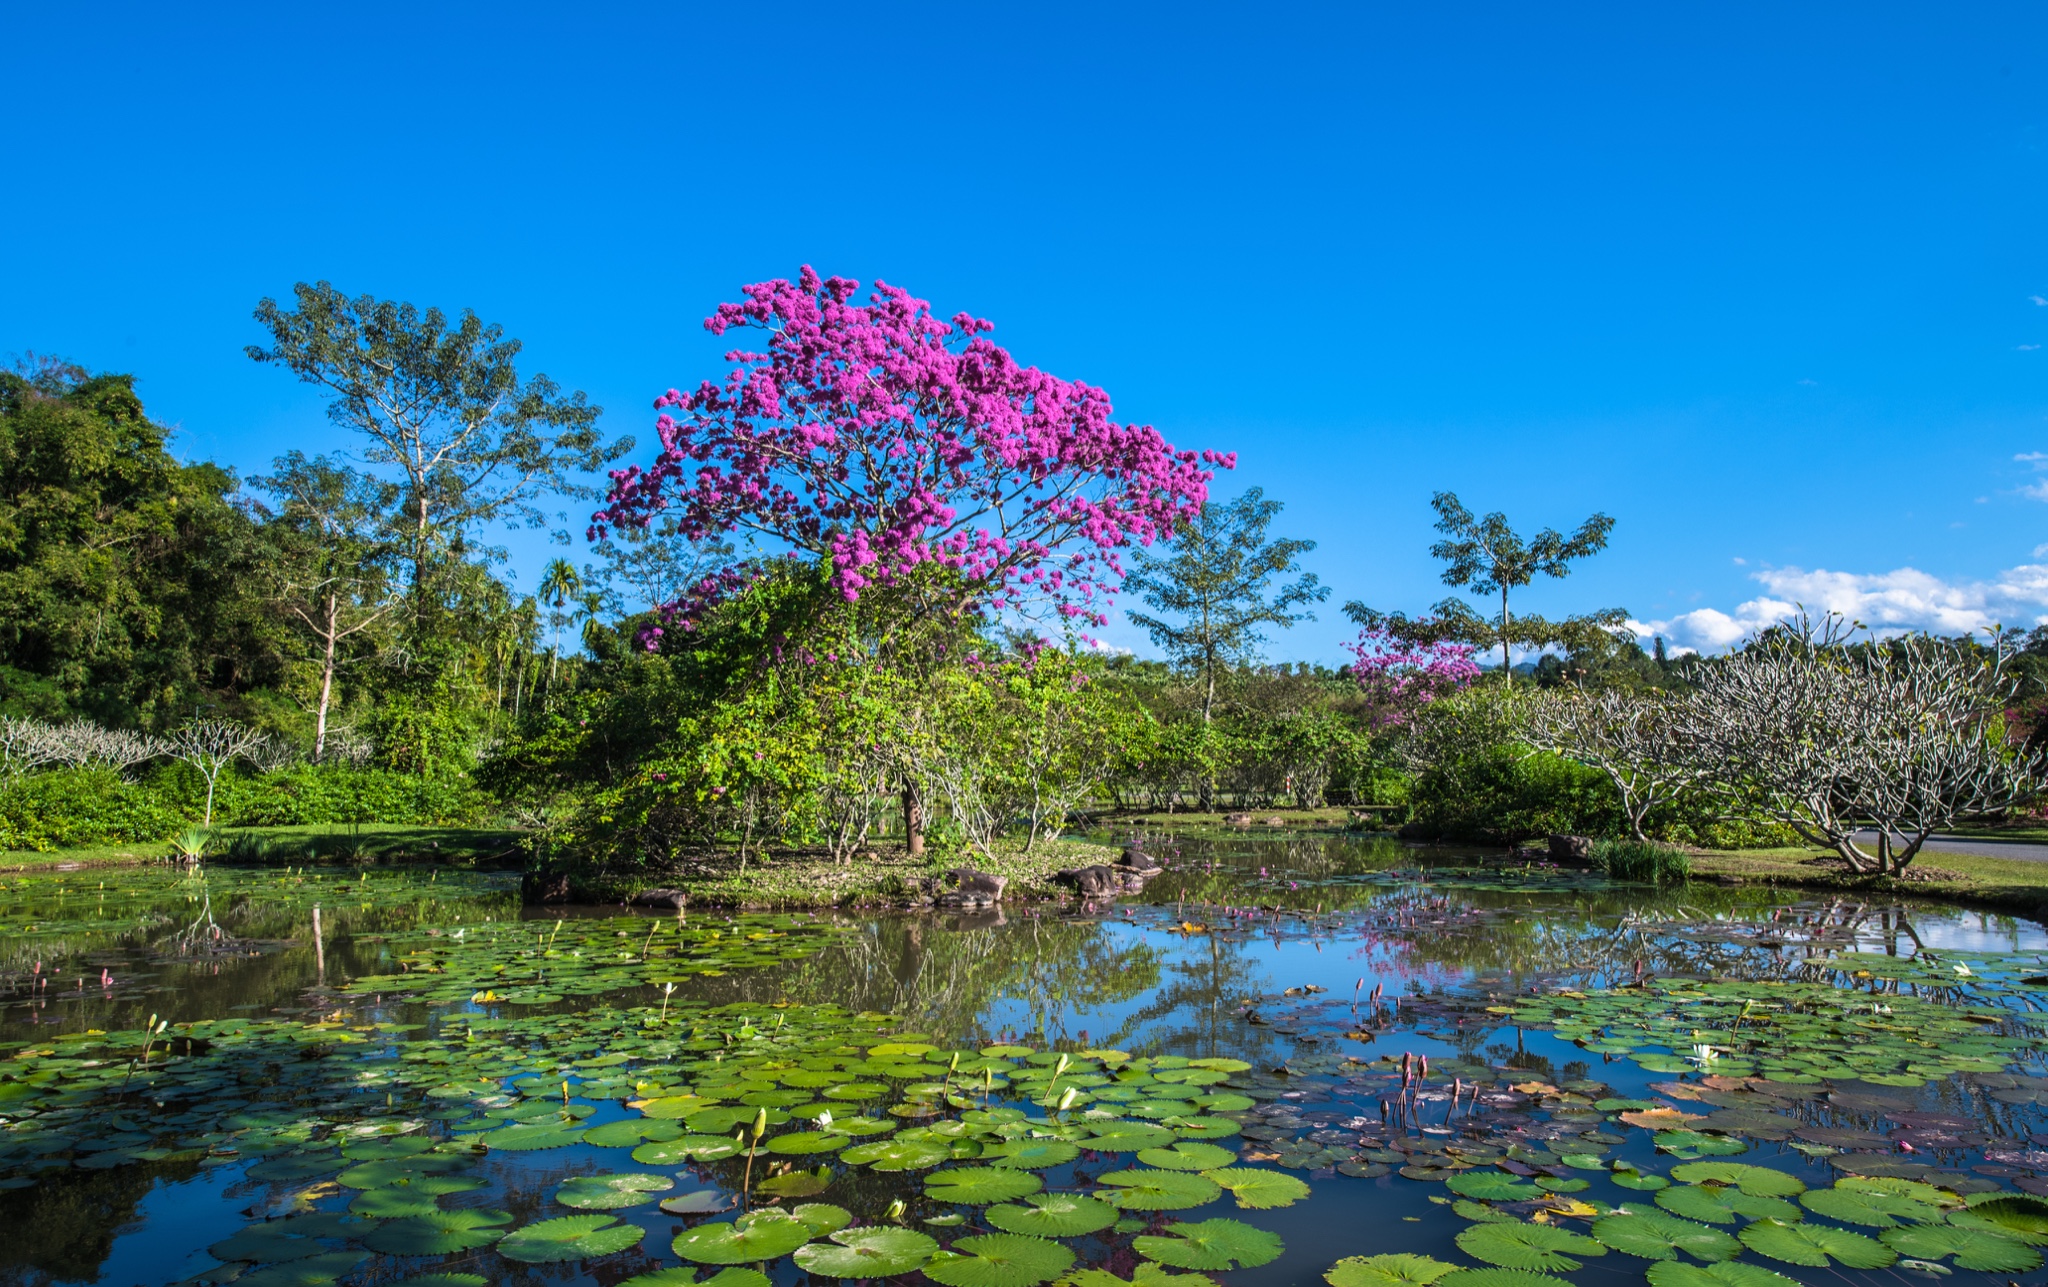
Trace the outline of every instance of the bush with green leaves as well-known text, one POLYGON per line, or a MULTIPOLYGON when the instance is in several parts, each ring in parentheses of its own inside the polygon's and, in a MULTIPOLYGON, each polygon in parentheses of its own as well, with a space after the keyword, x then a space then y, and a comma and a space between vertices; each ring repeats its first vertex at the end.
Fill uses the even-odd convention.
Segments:
POLYGON ((166 840, 194 818, 152 785, 127 781, 117 771, 106 769, 65 768, 32 775, 0 791, 0 848, 45 851, 63 847, 115 844, 152 844, 166 840))
POLYGON ((1689 879, 1690 859, 1683 850, 1664 844, 1626 839, 1603 838, 1594 840, 1591 859, 1610 878, 1656 884, 1678 883, 1689 879))

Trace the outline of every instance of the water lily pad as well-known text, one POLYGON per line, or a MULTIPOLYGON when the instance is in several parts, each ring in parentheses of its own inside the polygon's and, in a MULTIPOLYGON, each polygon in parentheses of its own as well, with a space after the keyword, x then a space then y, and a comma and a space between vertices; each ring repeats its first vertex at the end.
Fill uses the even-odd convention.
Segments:
POLYGON ((945 1142, 929 1139, 907 1139, 899 1138, 856 1145, 839 1154, 841 1160, 850 1164, 865 1165, 878 1172, 898 1172, 932 1167, 953 1157, 951 1147, 945 1142))
POLYGON ((1221 1195, 1221 1185, 1198 1174, 1143 1168, 1104 1173, 1098 1179, 1111 1188, 1096 1195, 1123 1210, 1179 1210, 1199 1206, 1215 1200, 1221 1195))
POLYGON ((335 1177, 337 1183, 350 1188, 368 1189, 407 1181, 416 1176, 445 1173, 464 1169, 472 1163, 472 1158, 454 1154, 428 1154, 413 1157, 365 1162, 348 1168, 335 1177))
POLYGON ((2034 1246, 2048 1246, 2048 1203, 2025 1195, 2004 1195, 1977 1204, 1949 1216, 1949 1222, 1957 1227, 1979 1229, 2012 1238, 2034 1246))
POLYGON ((1653 1191, 1667 1187, 1671 1183, 1666 1177, 1652 1173, 1644 1173, 1631 1168, 1617 1167, 1610 1175, 1610 1180, 1620 1187, 1636 1191, 1653 1191))
POLYGON ((1095 1135, 1078 1142, 1084 1147, 1098 1151, 1135 1152, 1146 1149, 1167 1147, 1175 1142, 1176 1136, 1172 1129, 1147 1123, 1119 1120, 1097 1125, 1095 1135))
POLYGON ((254 1283, 258 1287, 325 1287, 355 1269, 366 1257, 360 1251, 329 1252, 256 1269, 235 1279, 236 1283, 254 1283))
POLYGON ((525 1263, 547 1263, 577 1260, 618 1253, 638 1246, 647 1233, 638 1225, 618 1223, 616 1216, 588 1214, 549 1219, 525 1226, 509 1234, 497 1243, 495 1250, 506 1258, 525 1263))
POLYGON ((1849 1268, 1864 1269, 1885 1268, 1897 1259, 1896 1253, 1882 1243, 1865 1235, 1827 1226, 1788 1223, 1773 1219, 1761 1219, 1743 1228, 1738 1235, 1745 1246, 1763 1255, 1790 1263, 1826 1268, 1831 1259, 1849 1268))
POLYGON ((586 1128, 579 1125, 558 1123, 528 1123, 501 1128, 476 1137, 478 1141, 495 1150, 510 1151, 535 1151, 569 1146, 583 1142, 586 1128))
POLYGON ((1124 1279, 1106 1270, 1090 1268, 1076 1270, 1058 1280, 1059 1287, 1217 1287, 1216 1280, 1202 1273, 1175 1273, 1155 1263, 1142 1261, 1133 1267, 1131 1279, 1124 1279))
POLYGON ((1800 1208, 1784 1199, 1746 1195, 1737 1190, 1714 1185, 1675 1185, 1656 1191, 1654 1200, 1658 1206, 1680 1217, 1716 1224, 1732 1224, 1741 1219, 1775 1219, 1788 1223, 1801 1219, 1800 1208))
POLYGON ((1594 1239, 1551 1225, 1501 1222, 1472 1225, 1455 1235, 1459 1248, 1475 1258, 1506 1268, 1573 1271, 1582 1267, 1582 1263, 1566 1253, 1587 1256, 1606 1255, 1607 1247, 1594 1239))
POLYGON ((513 1219, 509 1212, 492 1210, 462 1209, 384 1222, 365 1241, 371 1249, 393 1255, 411 1256, 443 1254, 473 1249, 498 1241, 507 1232, 503 1227, 513 1219))
POLYGON ((1748 1144, 1740 1139, 1728 1136, 1711 1134, 1690 1130, 1666 1130, 1657 1132, 1653 1137, 1655 1148, 1683 1156, 1739 1154, 1748 1150, 1748 1144))
POLYGON ((1074 1253, 1067 1247, 1046 1239, 1007 1233, 998 1233, 960 1238, 948 1251, 924 1267, 925 1276, 948 1287, 1036 1287, 1060 1276, 1074 1263, 1074 1253))
POLYGON ((1119 1218, 1118 1208, 1095 1198, 1071 1193, 1033 1194, 1024 1200, 1030 1205, 1006 1204, 989 1207, 983 1217, 987 1223, 1002 1231, 1034 1236, 1063 1237, 1093 1233, 1111 1227, 1119 1218))
POLYGON ((766 1141, 766 1149, 773 1154, 796 1155, 835 1151, 851 1143, 851 1137, 844 1133, 827 1130, 785 1132, 766 1141))
POLYGON ((687 1161, 714 1161, 734 1156, 741 1152, 741 1146, 732 1139, 724 1136, 687 1134, 669 1140, 651 1141, 632 1150, 632 1159, 645 1165, 673 1165, 687 1161))
POLYGON ((702 1189, 683 1194, 676 1197, 662 1200, 659 1205, 663 1212, 674 1215, 695 1215, 719 1213, 731 1209, 737 1200, 730 1195, 715 1189, 702 1189))
POLYGON ((1673 1260, 1651 1265, 1647 1271, 1650 1287, 1797 1287, 1796 1280, 1762 1267, 1737 1261, 1702 1265, 1695 1265, 1673 1260))
POLYGON ((1935 1260, 1952 1255, 1957 1268, 1989 1272, 2022 1273, 2041 1267, 2042 1255, 2038 1250, 2015 1239, 1983 1230, 1946 1225, 1923 1225, 1918 1227, 1889 1229, 1879 1237, 1886 1245, 1902 1255, 1920 1259, 1935 1260))
POLYGON ((681 1122, 640 1117, 628 1118, 587 1129, 584 1133, 584 1142, 593 1146, 631 1148, 650 1141, 674 1140, 684 1134, 686 1129, 681 1122))
POLYGON ((616 1287, 771 1287, 771 1280, 764 1274, 753 1268, 733 1267, 720 1270, 699 1284, 696 1270, 687 1266, 671 1266, 629 1278, 619 1283, 616 1287))
POLYGON ((1227 1167, 1202 1171, 1201 1175, 1232 1193, 1238 1207, 1244 1209, 1270 1209, 1288 1206, 1310 1195, 1310 1187, 1301 1180, 1277 1171, 1244 1167, 1227 1167))
POLYGON ((1805 1192, 1807 1186, 1795 1177, 1771 1168, 1739 1163, 1711 1161, 1682 1163, 1671 1170, 1671 1178, 1685 1184, 1716 1184, 1735 1188, 1746 1195, 1769 1197, 1791 1197, 1805 1192))
POLYGON ((1493 1267, 1458 1269, 1438 1279, 1436 1287, 1560 1287, 1569 1281, 1565 1279, 1533 1271, 1493 1267))
POLYGON ((453 1272, 416 1275, 400 1281, 393 1287, 489 1287, 488 1280, 481 1275, 453 1272))
POLYGON ((1204 1271, 1250 1268, 1268 1263, 1280 1256, 1283 1246, 1280 1236, 1233 1219, 1219 1218, 1198 1222, 1168 1224, 1165 1236, 1142 1236, 1135 1239, 1132 1247, 1145 1258, 1176 1267, 1204 1271))
POLYGON ((684 1259, 703 1264, 738 1265, 773 1260, 793 1252, 812 1238, 808 1226, 792 1217, 749 1220, 743 1227, 737 1222, 716 1222, 697 1226, 677 1236, 672 1245, 675 1254, 684 1259))
POLYGON ((977 1166, 936 1171, 926 1179, 925 1194, 939 1201, 978 1205, 1015 1199, 1040 1191, 1043 1183, 1037 1175, 1022 1169, 977 1166))
POLYGON ((1940 1206, 1919 1201, 1904 1194, 1839 1185, 1830 1189, 1809 1191, 1800 1197, 1801 1204, 1817 1214, 1842 1222, 1887 1229, 1895 1228, 1901 1223, 1939 1223, 1946 1214, 1940 1206))
POLYGON ((1456 1265, 1420 1255, 1396 1253, 1368 1256, 1355 1256, 1342 1259, 1325 1272, 1324 1277, 1331 1287, 1426 1287, 1456 1269, 1456 1265))
POLYGON ((627 1208, 655 1201, 654 1194, 674 1188, 674 1181, 665 1176, 637 1173, 576 1177, 564 1182, 555 1195, 557 1203, 583 1210, 606 1210, 627 1208))
POLYGON ((1064 1164, 1078 1158, 1080 1150, 1076 1144, 1065 1140, 1045 1138, 1030 1138, 991 1144, 984 1149, 983 1159, 993 1165, 1036 1170, 1064 1164))
MULTIPOLYGON (((803 1203, 790 1208, 787 1214, 809 1227, 812 1237, 824 1237, 847 1227, 852 1221, 852 1214, 844 1208, 833 1204, 819 1203, 803 1203)), ((769 1212, 757 1213, 757 1218, 769 1218, 769 1212)))
POLYGON ((809 1274, 838 1278, 881 1278, 910 1272, 923 1267, 938 1249, 938 1243, 927 1235, 911 1230, 886 1226, 839 1230, 830 1235, 831 1242, 811 1242, 795 1250, 795 1263, 809 1274))
POLYGON ((1444 1182, 1448 1189, 1462 1196, 1489 1201, 1524 1201, 1541 1199, 1542 1193, 1535 1186, 1521 1181, 1502 1171, 1490 1169, 1475 1169, 1451 1175, 1444 1182))
POLYGON ((1229 1165, 1237 1160, 1237 1154, 1230 1149, 1196 1141, 1185 1141, 1168 1148, 1151 1148, 1140 1150, 1136 1159, 1145 1165, 1171 1170, 1204 1171, 1229 1165))
POLYGON ((352 1223, 340 1213, 312 1212, 268 1221, 250 1226, 208 1248, 209 1254, 222 1261, 278 1262, 313 1256, 330 1250, 319 1239, 341 1237, 366 1230, 370 1225, 361 1221, 352 1223))
POLYGON ((1625 1208, 1618 1213, 1595 1221, 1590 1228, 1590 1235, 1611 1249, 1642 1258, 1661 1261, 1675 1259, 1682 1250, 1703 1261, 1718 1262, 1730 1260, 1740 1254, 1741 1245, 1735 1237, 1708 1225, 1678 1218, 1660 1211, 1625 1208))
POLYGON ((828 1167, 820 1166, 816 1172, 790 1171, 770 1178, 754 1185, 754 1192, 783 1197, 806 1197, 822 1192, 831 1185, 833 1177, 828 1167))

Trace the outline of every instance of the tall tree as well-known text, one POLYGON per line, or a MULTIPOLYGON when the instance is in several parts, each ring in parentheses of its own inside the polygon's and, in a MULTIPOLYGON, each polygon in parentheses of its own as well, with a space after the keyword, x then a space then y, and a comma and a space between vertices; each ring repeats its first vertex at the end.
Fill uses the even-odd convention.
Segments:
POLYGON ((1500 511, 1476 518, 1452 492, 1438 492, 1430 502, 1438 517, 1434 528, 1447 537, 1431 546, 1430 554, 1448 564, 1442 574, 1444 583, 1486 598, 1499 597, 1499 616, 1490 622, 1453 597, 1438 603, 1428 617, 1412 620, 1398 613, 1378 613, 1358 602, 1346 604, 1345 613, 1369 629, 1384 629, 1397 637, 1417 642, 1456 639, 1501 650, 1504 682, 1512 683, 1511 645, 1542 648, 1556 643, 1569 648, 1586 647, 1596 634, 1618 629, 1627 618, 1624 610, 1615 608, 1553 621, 1532 615, 1516 620, 1510 612, 1509 591, 1528 586, 1539 573, 1556 579, 1567 576, 1572 563, 1603 550, 1615 520, 1601 513, 1593 514, 1569 537, 1547 528, 1526 539, 1517 534, 1500 511))
POLYGON ((552 639, 550 647, 549 688, 551 693, 557 670, 561 628, 570 620, 565 606, 583 593, 584 583, 575 566, 565 559, 556 558, 546 565, 537 589, 537 598, 549 605, 552 639))
POLYGON ((325 281, 294 286, 297 308, 287 311, 271 298, 261 300, 254 315, 270 334, 272 345, 245 350, 257 362, 279 364, 330 393, 329 416, 364 437, 363 460, 388 474, 401 490, 402 529, 416 616, 429 611, 436 567, 485 524, 503 521, 540 529, 565 518, 543 508, 549 495, 576 498, 596 495, 579 477, 631 450, 630 438, 607 443, 596 426, 601 411, 581 391, 565 395, 545 374, 522 378, 515 362, 523 345, 466 309, 452 325, 440 310, 362 296, 350 299, 325 281))
POLYGON ((1166 554, 1137 550, 1124 585, 1157 612, 1171 614, 1176 620, 1133 611, 1127 614, 1175 664, 1196 674, 1201 685, 1203 722, 1212 721, 1220 678, 1228 668, 1255 660, 1266 626, 1288 628, 1298 621, 1315 619, 1311 611, 1295 609, 1324 600, 1330 592, 1310 573, 1268 593, 1271 583, 1296 571, 1299 556, 1315 549, 1315 542, 1290 538, 1266 539, 1268 527, 1284 506, 1255 486, 1229 504, 1204 503, 1195 519, 1175 534, 1166 554))
POLYGON ((278 606, 313 641, 317 674, 313 760, 324 758, 337 675, 350 658, 344 649, 387 618, 397 604, 388 567, 393 549, 388 523, 399 489, 326 456, 309 459, 297 450, 276 459, 272 475, 251 482, 275 498, 278 506, 263 529, 275 556, 271 569, 278 606))

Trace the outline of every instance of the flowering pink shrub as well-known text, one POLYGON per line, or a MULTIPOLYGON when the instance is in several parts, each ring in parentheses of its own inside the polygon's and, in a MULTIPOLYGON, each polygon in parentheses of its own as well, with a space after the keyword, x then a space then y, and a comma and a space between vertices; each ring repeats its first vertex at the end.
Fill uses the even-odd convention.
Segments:
POLYGON ((1356 660, 1345 669, 1372 700, 1371 720, 1375 728, 1403 724, 1418 708, 1471 683, 1482 671, 1473 659, 1475 648, 1448 640, 1425 645, 1401 640, 1383 629, 1364 629, 1356 642, 1344 645, 1356 660))
MULTIPOLYGON (((1235 454, 1175 450, 1152 426, 1115 423, 1104 391, 1021 365, 985 336, 992 324, 961 312, 948 324, 903 290, 877 282, 867 304, 854 303, 857 281, 821 278, 806 265, 797 284, 780 279, 746 286, 744 302, 722 304, 704 325, 716 335, 737 328, 761 332, 765 349, 729 351, 734 367, 722 385, 705 382, 689 394, 671 390, 656 401, 661 449, 651 465, 614 471, 606 507, 592 517, 591 538, 674 508, 678 530, 690 540, 745 529, 827 562, 833 587, 850 602, 929 563, 956 570, 977 602, 999 609, 1027 594, 1047 596, 1066 614, 1101 624, 1105 600, 1121 578, 1118 549, 1159 539, 1199 511, 1215 468, 1234 468, 1235 454)), ((714 576, 712 599, 748 573, 714 576)))

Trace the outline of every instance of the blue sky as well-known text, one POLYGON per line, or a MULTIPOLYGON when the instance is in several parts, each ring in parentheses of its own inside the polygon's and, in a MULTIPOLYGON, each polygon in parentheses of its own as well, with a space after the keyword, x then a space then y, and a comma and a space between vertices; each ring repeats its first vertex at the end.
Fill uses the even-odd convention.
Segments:
MULTIPOLYGON (((17 142, 0 228, 12 253, 0 284, 0 355, 32 349, 136 374, 153 413, 180 426, 179 450, 256 471, 282 450, 342 447, 312 391, 243 358, 253 303, 302 279, 483 314, 526 342, 527 363, 606 406, 608 427, 648 440, 653 396, 724 370, 700 319, 744 282, 818 269, 905 285, 941 309, 978 312, 1020 359, 1108 388, 1122 417, 1157 424, 1176 444, 1240 452, 1228 489, 1257 484, 1287 503, 1282 529, 1320 542, 1310 564, 1335 591, 1324 619, 1273 641, 1277 657, 1338 661, 1343 599, 1414 610, 1439 599, 1427 497, 1442 488, 1528 528, 1572 525, 1597 508, 1618 518, 1611 550, 1523 600, 1544 613, 1619 605, 1683 643, 1716 647, 1793 601, 1844 607, 1875 623, 1957 629, 2048 618, 2048 440, 2048 8, 1986 5, 1380 6, 519 6, 43 6, 14 13, 0 100, 17 142)), ((548 551, 520 548, 525 583, 548 551)))

